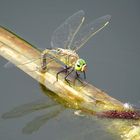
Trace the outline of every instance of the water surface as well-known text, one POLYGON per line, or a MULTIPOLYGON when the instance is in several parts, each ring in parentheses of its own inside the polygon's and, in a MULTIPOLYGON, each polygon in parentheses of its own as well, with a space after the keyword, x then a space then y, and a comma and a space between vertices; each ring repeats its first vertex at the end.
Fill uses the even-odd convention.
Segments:
MULTIPOLYGON (((81 49, 79 52, 80 56, 86 59, 88 66, 87 79, 90 83, 107 92, 112 96, 123 102, 129 102, 138 106, 139 106, 140 93, 139 95, 140 87, 139 81, 140 77, 140 45, 139 36, 140 32, 139 1, 133 0, 135 1, 114 1, 110 0, 102 1, 95 0, 91 1, 72 0, 68 2, 60 0, 61 1, 42 1, 38 2, 26 1, 21 1, 14 0, 10 2, 6 1, 1 1, 0 8, 0 24, 11 29, 26 40, 36 46, 41 48, 50 47, 50 40, 52 32, 69 16, 81 9, 82 9, 86 12, 87 22, 106 14, 112 14, 112 19, 110 25, 107 27, 87 43, 85 48, 81 49)), ((24 140, 30 139, 31 140, 45 139, 50 140, 74 140, 72 139, 89 140, 95 139, 102 140, 118 140, 117 136, 112 135, 106 131, 96 118, 87 116, 83 117, 74 115, 74 110, 63 107, 60 103, 55 104, 51 97, 42 90, 38 82, 31 78, 23 72, 16 68, 6 69, 2 66, 7 62, 0 56, 0 113, 1 115, 12 110, 16 107, 20 107, 24 104, 28 104, 33 102, 37 102, 43 99, 50 103, 50 106, 45 108, 41 108, 34 112, 30 113, 30 110, 27 114, 23 116, 11 119, 0 119, 0 139, 11 140, 19 139, 24 140), (32 132, 31 124, 35 119, 39 120, 41 115, 43 120, 41 127, 32 132), (50 107, 53 103, 55 107, 50 107)))

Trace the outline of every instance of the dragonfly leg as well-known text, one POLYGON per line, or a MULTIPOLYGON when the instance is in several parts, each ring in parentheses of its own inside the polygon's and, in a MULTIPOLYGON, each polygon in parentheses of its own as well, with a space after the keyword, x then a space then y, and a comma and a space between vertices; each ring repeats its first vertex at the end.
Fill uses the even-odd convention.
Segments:
MULTIPOLYGON (((76 79, 79 78, 80 78, 80 74, 78 74, 77 70, 76 73, 76 79)), ((84 79, 86 79, 86 74, 84 70, 83 75, 84 73, 84 79)))
MULTIPOLYGON (((76 72, 75 81, 76 79, 83 84, 83 82, 81 78, 80 79, 80 75, 76 70, 75 74, 76 72)), ((83 71, 84 77, 85 80, 86 78, 85 71, 84 73, 83 71)))
POLYGON ((67 78, 74 70, 74 68, 72 68, 72 70, 68 73, 67 74, 65 77, 65 81, 70 85, 69 80, 67 78))
POLYGON ((60 73, 64 73, 62 72, 68 73, 68 70, 72 67, 69 67, 65 66, 65 68, 58 72, 57 71, 56 78, 58 82, 58 77, 60 73))
POLYGON ((65 67, 65 73, 68 73, 68 70, 72 67, 68 67, 66 64, 65 67))
POLYGON ((86 79, 86 74, 84 70, 83 75, 84 73, 84 79, 86 79))
POLYGON ((78 74, 77 70, 76 73, 76 78, 79 78, 80 76, 80 74, 78 74))

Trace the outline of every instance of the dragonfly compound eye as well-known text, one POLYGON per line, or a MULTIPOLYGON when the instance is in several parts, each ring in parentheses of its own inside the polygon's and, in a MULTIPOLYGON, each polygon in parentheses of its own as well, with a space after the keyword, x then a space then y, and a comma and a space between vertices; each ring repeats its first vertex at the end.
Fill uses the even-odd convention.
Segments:
POLYGON ((83 71, 81 72, 86 71, 86 64, 85 60, 81 59, 78 59, 75 66, 75 70, 79 71, 83 71))

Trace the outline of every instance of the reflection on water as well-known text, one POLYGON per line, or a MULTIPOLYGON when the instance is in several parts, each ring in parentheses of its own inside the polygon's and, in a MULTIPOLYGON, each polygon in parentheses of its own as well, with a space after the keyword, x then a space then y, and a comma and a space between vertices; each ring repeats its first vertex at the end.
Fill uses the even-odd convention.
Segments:
POLYGON ((56 107, 48 113, 45 114, 37 117, 30 122, 28 123, 27 124, 23 129, 23 133, 30 134, 35 131, 36 131, 49 120, 52 119, 58 115, 58 114, 64 109, 59 106, 56 107))
POLYGON ((26 124, 26 125, 23 129, 23 133, 30 134, 35 131, 36 131, 49 120, 54 118, 55 117, 61 112, 65 109, 64 106, 68 106, 68 104, 57 96, 57 95, 49 90, 47 90, 44 86, 40 84, 40 86, 43 92, 50 97, 49 101, 48 98, 41 99, 36 101, 19 106, 15 108, 10 111, 3 114, 2 117, 4 119, 9 119, 21 117, 28 114, 36 111, 40 111, 44 109, 50 110, 47 113, 37 117, 30 122, 26 124), (51 99, 52 97, 53 99, 53 100, 51 99), (61 105, 60 103, 61 101, 61 105))
MULTIPOLYGON (((7 112, 3 114, 2 115, 1 117, 6 120, 7 119, 17 118, 22 117, 31 113, 38 111, 47 110, 47 113, 44 114, 40 116, 38 116, 26 124, 22 131, 25 134, 30 134, 38 130, 39 130, 40 127, 47 123, 47 121, 56 117, 63 111, 67 108, 76 109, 77 109, 74 104, 70 104, 61 98, 56 94, 49 90, 44 86, 41 84, 39 84, 41 89, 46 96, 49 96, 49 99, 47 98, 40 99, 29 103, 18 106, 7 112)), ((79 115, 80 117, 80 114, 76 114, 79 115)))
MULTIPOLYGON (((42 85, 40 83, 40 87, 43 92, 46 96, 49 96, 49 98, 45 98, 32 102, 22 105, 19 106, 3 114, 2 117, 4 120, 9 119, 21 117, 29 114, 35 112, 46 110, 46 112, 34 118, 23 127, 22 132, 25 134, 31 134, 34 132, 38 131, 41 126, 45 125, 49 120, 54 119, 60 115, 64 110, 65 112, 67 108, 76 109, 74 105, 70 104, 64 100, 54 93, 47 89, 42 85)), ((82 115, 86 116, 81 118, 83 119, 87 119, 85 118, 89 119, 84 122, 85 126, 81 128, 81 125, 77 124, 78 120, 75 120, 69 128, 72 129, 70 128, 78 127, 80 131, 76 130, 75 135, 70 136, 66 139, 77 139, 82 137, 89 136, 90 139, 95 137, 91 135, 99 136, 99 137, 101 132, 105 137, 104 138, 108 140, 109 136, 110 138, 109 133, 106 133, 108 130, 114 134, 112 135, 111 136, 112 140, 114 139, 118 139, 118 136, 121 135, 125 138, 127 135, 127 129, 131 129, 132 133, 129 137, 132 137, 135 133, 135 135, 139 135, 139 125, 139 121, 131 120, 133 121, 129 120, 105 119, 98 119, 98 118, 91 115, 82 114, 82 115), (114 131, 112 131, 112 128, 115 128, 114 131), (102 125, 99 127, 100 123, 102 125), (86 129, 87 125, 89 127, 86 129), (117 135, 114 133, 118 133, 117 135), (118 130, 118 132, 115 131, 118 130), (136 132, 134 131, 138 131, 138 132, 136 132), (99 129, 96 128, 98 127, 99 129)), ((67 124, 67 127, 71 123, 63 122, 67 124)), ((66 131, 64 131, 65 129, 61 129, 64 130, 63 135, 65 135, 66 131)))
MULTIPOLYGON (((47 97, 49 96, 49 98, 46 98, 41 99, 25 104, 18 106, 7 112, 3 114, 2 115, 1 117, 6 120, 6 119, 10 119, 22 117, 26 115, 29 115, 30 113, 42 111, 46 110, 46 112, 34 118, 26 124, 23 126, 22 131, 23 134, 32 134, 32 133, 37 131, 44 125, 51 120, 52 120, 59 116, 59 114, 66 110, 67 108, 76 109, 74 105, 70 104, 61 98, 56 94, 47 89, 46 88, 46 87, 40 84, 40 87, 43 92, 47 97)), ((78 139, 92 139, 90 138, 98 139, 102 139, 104 136, 104 139, 108 139, 110 137, 108 133, 104 132, 104 128, 103 128, 97 123, 96 122, 98 119, 92 116, 93 117, 87 116, 85 116, 86 114, 83 115, 86 117, 81 117, 81 120, 76 117, 75 115, 74 119, 75 117, 74 121, 72 118, 67 119, 71 122, 65 122, 65 120, 63 120, 65 125, 65 123, 67 123, 68 131, 67 131, 64 130, 62 125, 62 134, 65 140, 78 139), (100 136, 100 133, 102 133, 102 136, 100 136), (84 124, 82 127, 81 124, 84 124), (71 132, 69 132, 70 129, 71 132), (94 136, 95 134, 96 136, 96 137, 94 136)))

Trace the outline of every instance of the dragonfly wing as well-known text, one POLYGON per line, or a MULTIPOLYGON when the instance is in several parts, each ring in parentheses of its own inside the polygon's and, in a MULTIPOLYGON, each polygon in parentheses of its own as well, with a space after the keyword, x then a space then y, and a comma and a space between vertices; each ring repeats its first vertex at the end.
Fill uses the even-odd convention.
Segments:
POLYGON ((67 19, 66 19, 64 23, 57 28, 54 32, 52 36, 51 42, 51 46, 55 48, 61 48, 70 49, 71 44, 76 34, 80 28, 82 24, 84 21, 84 11, 81 10, 77 12, 71 16, 67 19))
POLYGON ((32 59, 28 61, 21 64, 18 64, 16 65, 11 62, 10 61, 5 64, 4 63, 4 68, 11 68, 15 66, 17 66, 26 65, 34 62, 39 60, 40 59, 42 58, 35 58, 33 59, 32 59))
POLYGON ((108 24, 111 18, 111 17, 110 15, 106 15, 104 16, 99 18, 84 26, 78 33, 75 37, 75 39, 73 41, 71 49, 76 51, 82 47, 89 39, 101 30, 108 24))

